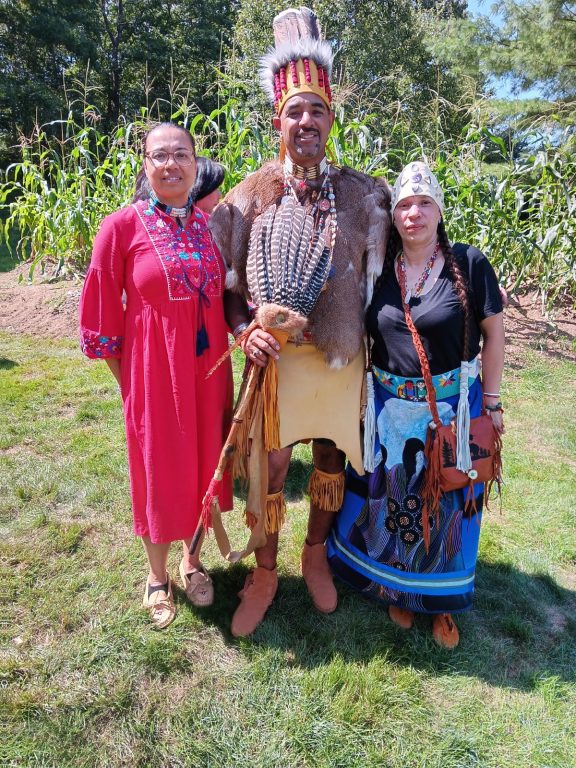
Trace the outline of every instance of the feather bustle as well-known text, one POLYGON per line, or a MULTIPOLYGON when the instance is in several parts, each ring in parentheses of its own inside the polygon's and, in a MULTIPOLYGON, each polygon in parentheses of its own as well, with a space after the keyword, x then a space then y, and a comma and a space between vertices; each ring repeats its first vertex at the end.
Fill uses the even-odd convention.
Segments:
POLYGON ((284 257, 282 284, 284 289, 293 292, 294 286, 291 276, 299 271, 299 266, 298 259, 300 246, 302 239, 302 232, 305 222, 306 213, 305 208, 294 200, 290 200, 289 210, 287 212, 291 220, 290 222, 291 234, 287 250, 284 257))
POLYGON ((277 301, 277 290, 282 287, 282 272, 285 259, 284 255, 286 251, 284 243, 290 234, 290 217, 287 211, 288 205, 284 200, 276 210, 274 220, 272 224, 273 232, 271 239, 271 246, 269 254, 271 289, 271 297, 273 301, 277 301))
MULTIPOLYGON (((301 238, 299 246, 298 263, 298 269, 305 273, 308 250, 313 239, 314 235, 314 217, 307 213, 303 224, 301 238)), ((300 276, 295 264, 291 276, 291 281, 299 281, 300 276)))
POLYGON ((274 229, 274 223, 277 210, 277 206, 271 206, 264 214, 263 227, 264 229, 262 243, 265 265, 263 272, 265 268, 265 274, 263 278, 262 289, 267 301, 271 300, 273 294, 272 289, 274 282, 274 277, 271 265, 268 258, 271 251, 271 246, 274 229))

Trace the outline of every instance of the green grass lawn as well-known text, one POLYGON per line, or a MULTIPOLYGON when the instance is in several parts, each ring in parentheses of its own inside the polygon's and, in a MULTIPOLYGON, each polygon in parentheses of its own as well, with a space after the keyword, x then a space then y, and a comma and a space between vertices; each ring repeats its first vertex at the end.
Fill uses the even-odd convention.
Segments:
MULTIPOLYGON (((166 632, 153 632, 140 605, 146 569, 141 545, 132 535, 122 416, 117 389, 104 363, 87 362, 72 342, 54 342, 0 333, 0 502, 5 602, 2 621, 5 734, 2 766, 204 768, 569 768, 576 765, 576 495, 575 364, 527 350, 524 367, 507 369, 504 388, 507 425, 503 506, 484 516, 474 610, 458 619, 462 644, 452 653, 434 646, 425 617, 408 633, 393 626, 381 608, 340 586, 340 606, 334 615, 322 616, 313 609, 297 569, 308 505, 303 490, 310 467, 309 449, 299 447, 288 487, 289 521, 282 536, 279 594, 264 623, 252 639, 234 640, 228 626, 250 562, 229 567, 219 557, 213 538, 206 543, 204 561, 215 577, 216 601, 211 609, 193 609, 178 592, 178 618, 166 632)), ((234 529, 239 540, 244 537, 237 500, 234 529)), ((179 554, 174 547, 169 566, 176 576, 179 554)))

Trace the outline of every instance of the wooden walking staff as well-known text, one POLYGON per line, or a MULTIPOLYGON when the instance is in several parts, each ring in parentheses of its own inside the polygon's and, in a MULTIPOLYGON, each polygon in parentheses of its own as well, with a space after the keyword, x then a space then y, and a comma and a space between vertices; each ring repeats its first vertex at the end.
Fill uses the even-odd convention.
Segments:
MULTIPOLYGON (((219 462, 211 482, 203 500, 202 514, 190 550, 194 551, 203 530, 207 530, 208 526, 212 526, 218 547, 223 557, 230 562, 236 562, 246 556, 265 543, 266 537, 264 530, 264 516, 261 510, 246 547, 240 551, 232 550, 229 538, 225 530, 222 520, 222 512, 219 505, 218 490, 220 486, 225 472, 235 453, 242 448, 238 440, 240 433, 250 419, 258 398, 258 391, 261 378, 261 369, 254 365, 251 365, 234 414, 231 428, 220 455, 219 462)), ((268 489, 264 487, 264 498, 268 489)), ((267 476, 265 479, 267 487, 267 476)))
MULTIPOLYGON (((265 515, 268 486, 268 451, 280 449, 276 360, 269 358, 267 366, 263 369, 252 364, 239 394, 231 428, 220 455, 218 465, 203 500, 202 513, 189 550, 194 553, 203 531, 212 526, 220 552, 228 562, 236 562, 266 543, 265 515), (247 545, 241 550, 232 550, 229 539, 224 527, 218 499, 218 492, 225 472, 231 460, 234 460, 234 475, 248 479, 247 517, 255 521, 247 545)), ((244 339, 255 326, 263 327, 275 337, 282 348, 290 336, 301 332, 306 324, 306 319, 298 313, 275 304, 266 304, 258 309, 255 322, 243 335, 244 339)))

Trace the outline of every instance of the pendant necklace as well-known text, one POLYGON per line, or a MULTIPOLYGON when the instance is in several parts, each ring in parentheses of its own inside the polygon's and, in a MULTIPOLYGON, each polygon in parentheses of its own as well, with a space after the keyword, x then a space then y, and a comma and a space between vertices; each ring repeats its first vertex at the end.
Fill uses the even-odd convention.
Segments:
MULTIPOLYGON (((432 254, 428 260, 424 269, 413 289, 407 289, 405 299, 405 303, 408 304, 412 297, 416 297, 420 295, 426 283, 440 251, 440 246, 438 242, 432 254)), ((397 257, 399 269, 403 274, 405 283, 407 282, 406 267, 403 251, 401 251, 397 257)))

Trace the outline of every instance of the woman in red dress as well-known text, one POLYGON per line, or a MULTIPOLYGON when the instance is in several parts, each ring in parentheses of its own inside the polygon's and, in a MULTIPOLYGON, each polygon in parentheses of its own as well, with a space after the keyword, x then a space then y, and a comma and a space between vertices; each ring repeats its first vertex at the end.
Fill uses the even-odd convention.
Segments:
MULTIPOLYGON (((190 132, 179 126, 163 123, 152 129, 143 140, 144 169, 152 195, 106 217, 94 241, 93 253, 80 304, 81 349, 88 357, 105 359, 121 389, 125 420, 135 535, 141 536, 148 560, 149 572, 143 602, 156 628, 166 627, 176 615, 172 582, 166 569, 171 541, 182 540, 184 549, 179 571, 182 585, 193 605, 206 606, 213 601, 213 585, 199 558, 199 546, 190 554, 189 547, 199 519, 203 497, 215 469, 231 418, 233 386, 229 361, 219 366, 208 380, 205 376, 227 348, 227 331, 248 319, 247 308, 225 290, 225 266, 207 227, 208 216, 192 205, 190 194, 196 175, 195 145, 190 132)), ((223 484, 221 509, 230 509, 233 503, 230 480, 223 484)))

